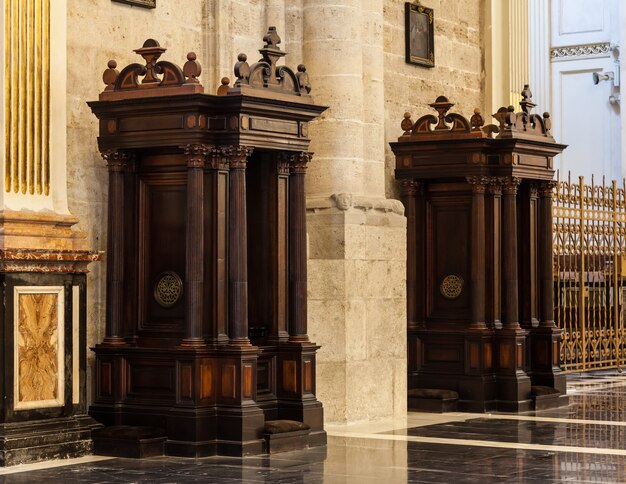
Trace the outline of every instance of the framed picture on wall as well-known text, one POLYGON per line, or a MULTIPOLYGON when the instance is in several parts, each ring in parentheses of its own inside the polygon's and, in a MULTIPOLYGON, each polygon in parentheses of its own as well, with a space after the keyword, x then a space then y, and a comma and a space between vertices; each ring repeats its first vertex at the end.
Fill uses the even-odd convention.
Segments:
POLYGON ((405 3, 405 17, 406 61, 407 63, 430 67, 435 67, 434 54, 434 13, 433 9, 422 6, 418 0, 414 3, 405 3))
POLYGON ((123 3, 136 6, 147 8, 155 8, 156 6, 156 0, 111 0, 119 3, 123 3))

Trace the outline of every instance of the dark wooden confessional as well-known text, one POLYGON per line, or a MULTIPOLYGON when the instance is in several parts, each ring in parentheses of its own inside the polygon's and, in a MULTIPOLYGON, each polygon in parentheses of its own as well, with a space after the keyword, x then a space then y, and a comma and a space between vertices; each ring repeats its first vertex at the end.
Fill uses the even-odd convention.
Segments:
POLYGON ((407 295, 408 303, 408 372, 409 408, 422 408, 432 396, 458 401, 458 409, 472 411, 523 411, 563 405, 567 402, 564 376, 559 367, 559 344, 561 333, 554 324, 553 291, 552 218, 553 158, 566 147, 556 143, 550 132, 550 114, 533 115, 530 89, 526 85, 522 93, 521 112, 515 112, 513 106, 500 108, 494 116, 500 125, 487 125, 477 109, 470 120, 449 111, 453 105, 443 95, 430 105, 439 115, 426 114, 413 123, 408 112, 402 122, 403 135, 391 145, 396 157, 396 177, 401 180, 408 221, 407 295))
POLYGON ((119 72, 112 60, 103 76, 106 87, 97 101, 88 103, 99 120, 98 144, 109 170, 106 336, 96 347, 96 397, 89 413, 106 426, 94 443, 114 442, 130 432, 126 426, 147 427, 144 437, 161 436, 166 454, 183 456, 240 455, 325 444, 322 404, 315 397, 315 359, 317 347, 307 336, 307 268, 304 176, 310 157, 307 124, 326 109, 313 103, 306 68, 300 64, 296 72, 276 62, 285 55, 274 27, 269 28, 259 62, 249 65, 245 54, 239 54, 233 87, 225 77, 217 95, 206 95, 198 79, 201 70, 194 53, 189 53, 183 68, 158 58, 167 50, 149 38, 137 52, 146 62, 130 64, 119 72))

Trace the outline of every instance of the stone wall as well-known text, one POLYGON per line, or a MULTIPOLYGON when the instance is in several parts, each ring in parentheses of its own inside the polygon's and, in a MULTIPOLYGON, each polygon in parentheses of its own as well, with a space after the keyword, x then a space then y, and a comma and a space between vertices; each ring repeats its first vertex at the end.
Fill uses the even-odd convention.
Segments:
MULTIPOLYGON (((435 68, 428 68, 405 63, 405 33, 404 0, 386 0, 384 14, 385 67, 384 72, 385 96, 385 133, 387 142, 395 141, 401 134, 400 123, 405 112, 412 112, 414 120, 425 113, 435 113, 428 105, 440 95, 446 95, 455 105, 453 109, 469 118, 475 108, 482 108, 484 104, 484 0, 422 0, 421 5, 434 9, 435 37, 435 68)), ((398 192, 394 182, 393 171, 395 163, 391 150, 386 143, 386 186, 388 196, 397 197, 398 192)))
MULTIPOLYGON (((201 51, 203 39, 204 2, 186 1, 183 9, 179 0, 158 0, 158 8, 150 10, 104 0, 68 0, 67 45, 67 109, 68 113, 67 142, 68 196, 70 212, 79 218, 78 228, 87 233, 89 248, 106 251, 107 226, 106 228, 108 173, 97 147, 98 122, 85 102, 98 99, 98 95, 103 89, 102 75, 109 59, 116 59, 120 67, 141 60, 132 50, 140 47, 147 38, 154 38, 167 48, 163 58, 182 65, 189 50, 201 51)), ((103 261, 91 264, 88 277, 87 312, 87 338, 89 348, 101 341, 104 335, 105 321, 106 254, 103 261)), ((89 374, 87 381, 91 385, 94 358, 92 352, 88 351, 89 374)), ((88 391, 91 400, 91 387, 88 391)))

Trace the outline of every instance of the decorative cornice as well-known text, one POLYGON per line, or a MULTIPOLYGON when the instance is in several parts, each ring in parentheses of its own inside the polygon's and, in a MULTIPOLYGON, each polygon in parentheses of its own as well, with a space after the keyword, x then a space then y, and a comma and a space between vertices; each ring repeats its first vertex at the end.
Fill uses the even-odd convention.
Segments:
POLYGON ((566 46, 551 48, 550 53, 552 60, 558 60, 566 58, 579 57, 601 56, 605 56, 609 55, 610 49, 610 43, 606 42, 604 43, 600 43, 566 46))
POLYGON ((72 273, 84 273, 88 272, 87 265, 92 262, 102 260, 103 252, 99 251, 79 250, 59 250, 37 249, 2 249, 0 252, 0 271, 9 272, 72 273))

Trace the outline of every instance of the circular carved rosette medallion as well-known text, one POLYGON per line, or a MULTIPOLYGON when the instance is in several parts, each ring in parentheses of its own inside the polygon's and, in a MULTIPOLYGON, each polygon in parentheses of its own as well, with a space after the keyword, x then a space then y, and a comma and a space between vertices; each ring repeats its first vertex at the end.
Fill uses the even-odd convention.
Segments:
POLYGON ((453 300, 458 298, 462 293, 464 281, 462 277, 458 275, 454 274, 450 274, 445 277, 442 282, 440 286, 440 291, 443 296, 447 299, 453 300))
POLYGON ((171 308, 181 299, 183 292, 183 284, 181 278, 175 272, 167 271, 160 275, 154 289, 154 298, 159 305, 165 308, 171 308))

